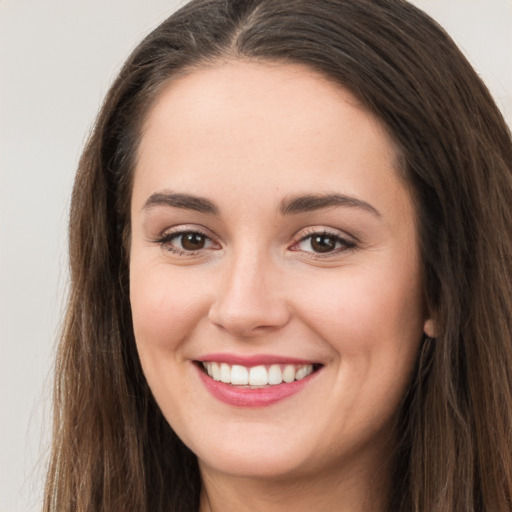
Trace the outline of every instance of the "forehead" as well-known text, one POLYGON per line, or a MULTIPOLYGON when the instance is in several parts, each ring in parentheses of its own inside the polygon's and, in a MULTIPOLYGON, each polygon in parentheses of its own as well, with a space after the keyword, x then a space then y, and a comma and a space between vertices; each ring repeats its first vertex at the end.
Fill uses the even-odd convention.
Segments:
POLYGON ((344 192, 374 196, 385 182, 397 180, 395 147, 381 122, 361 106, 360 102, 348 91, 306 67, 292 64, 233 61, 193 70, 167 86, 153 106, 145 121, 135 174, 134 192, 142 191, 146 196, 161 188, 187 188, 187 192, 203 195, 212 190, 213 183, 228 190, 246 190, 247 180, 253 180, 251 193, 268 197, 270 189, 284 193, 294 194, 329 191, 343 183, 344 192))
MULTIPOLYGON (((282 136, 293 131, 290 135, 301 133, 312 135, 321 128, 324 136, 329 132, 342 135, 338 121, 342 118, 350 125, 354 137, 384 131, 382 123, 366 109, 356 97, 344 88, 304 65, 278 62, 242 61, 211 63, 209 67, 195 68, 173 80, 162 91, 146 117, 143 133, 179 125, 182 136, 190 135, 184 128, 192 129, 197 138, 205 133, 214 137, 220 122, 235 123, 246 122, 245 129, 240 135, 245 137, 250 132, 251 126, 256 130, 263 122, 268 130, 286 128, 282 136), (276 112, 276 116, 268 115, 276 112)), ((386 142, 391 144, 390 138, 386 142)))

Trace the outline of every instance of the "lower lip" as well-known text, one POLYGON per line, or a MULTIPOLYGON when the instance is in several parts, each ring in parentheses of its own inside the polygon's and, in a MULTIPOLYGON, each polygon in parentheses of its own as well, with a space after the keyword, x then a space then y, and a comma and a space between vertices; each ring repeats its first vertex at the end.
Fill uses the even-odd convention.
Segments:
POLYGON ((206 388, 214 397, 223 402, 230 405, 240 407, 261 407, 273 404, 298 393, 309 383, 317 371, 301 380, 260 388, 247 388, 224 383, 214 380, 206 374, 198 367, 197 370, 202 381, 206 388))

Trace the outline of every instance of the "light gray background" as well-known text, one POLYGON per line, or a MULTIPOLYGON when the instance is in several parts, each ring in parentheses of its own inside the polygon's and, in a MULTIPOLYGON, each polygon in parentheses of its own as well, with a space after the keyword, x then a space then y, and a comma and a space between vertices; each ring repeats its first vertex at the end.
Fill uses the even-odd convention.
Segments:
MULTIPOLYGON (((156 0, 0 0, 0 512, 26 512, 40 510, 44 470, 51 426, 50 411, 50 378, 56 337, 63 308, 67 281, 66 224, 70 190, 79 154, 107 88, 125 58, 137 42, 182 2, 156 0)), ((512 0, 414 0, 443 25, 463 49, 487 83, 510 123, 512 119, 512 0)))

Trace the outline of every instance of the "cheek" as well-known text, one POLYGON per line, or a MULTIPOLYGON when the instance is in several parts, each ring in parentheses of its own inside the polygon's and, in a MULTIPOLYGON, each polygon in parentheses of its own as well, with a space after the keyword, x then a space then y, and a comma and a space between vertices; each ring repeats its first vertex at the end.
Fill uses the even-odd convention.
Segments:
POLYGON ((185 274, 174 269, 170 277, 170 266, 163 264, 151 265, 132 262, 130 270, 130 295, 134 332, 138 355, 148 384, 167 421, 179 429, 180 425, 192 424, 194 419, 190 417, 190 411, 194 409, 194 397, 190 395, 191 391, 186 383, 190 377, 187 373, 189 354, 187 353, 188 341, 194 335, 207 309, 198 279, 191 276, 184 279, 185 274))
POLYGON ((334 352, 333 359, 337 372, 331 391, 333 397, 352 397, 343 401, 344 407, 333 413, 332 423, 336 424, 339 417, 346 418, 354 430, 367 429, 371 425, 376 428, 388 421, 395 412, 408 385, 422 336, 423 314, 420 275, 411 264, 411 271, 399 272, 397 266, 390 263, 386 265, 353 269, 345 268, 335 280, 332 276, 324 276, 321 281, 310 281, 307 295, 303 289, 304 302, 301 308, 306 322, 330 345, 334 352))
POLYGON ((422 295, 419 273, 409 272, 393 272, 393 267, 378 269, 367 268, 363 271, 356 269, 346 269, 337 276, 327 275, 308 282, 307 289, 303 289, 297 294, 301 299, 302 305, 300 309, 303 313, 305 321, 323 333, 330 343, 336 345, 345 354, 372 348, 377 340, 379 346, 389 340, 399 344, 401 340, 415 340, 421 336, 423 319, 422 295))
POLYGON ((174 271, 171 280, 168 275, 169 269, 165 264, 153 268, 149 266, 145 267, 132 264, 130 272, 130 296, 135 337, 142 360, 146 355, 146 351, 155 351, 159 353, 178 350, 181 344, 194 329, 207 309, 205 297, 201 287, 201 279, 193 273, 187 275, 187 279, 180 279, 180 272, 174 271))

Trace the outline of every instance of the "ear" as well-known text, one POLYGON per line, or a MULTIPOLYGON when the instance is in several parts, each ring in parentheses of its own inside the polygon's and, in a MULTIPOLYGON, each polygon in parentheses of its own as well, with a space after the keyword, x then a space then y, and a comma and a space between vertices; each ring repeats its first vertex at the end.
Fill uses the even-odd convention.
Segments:
POLYGON ((430 318, 429 318, 425 321, 423 330, 425 334, 430 338, 435 338, 437 333, 436 331, 437 331, 434 319, 430 318))

